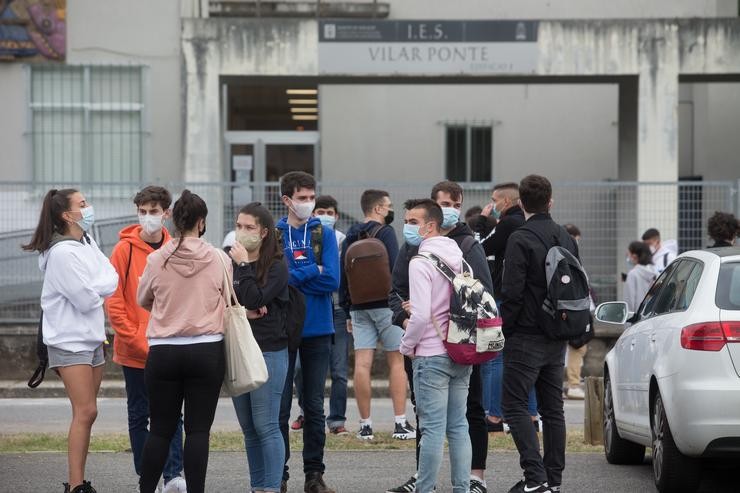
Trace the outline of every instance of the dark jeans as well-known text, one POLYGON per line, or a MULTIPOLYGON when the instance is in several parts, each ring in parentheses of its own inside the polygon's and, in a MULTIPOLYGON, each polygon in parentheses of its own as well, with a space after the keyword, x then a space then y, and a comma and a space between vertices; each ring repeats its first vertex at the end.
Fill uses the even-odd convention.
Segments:
POLYGON ((560 485, 565 464, 565 443, 566 435, 562 391, 566 342, 549 340, 543 335, 515 334, 507 338, 503 353, 504 361, 503 395, 502 400, 504 417, 509 426, 520 455, 520 465, 524 472, 524 476, 529 483, 542 483, 547 481, 550 486, 560 485), (540 455, 539 441, 527 408, 529 390, 534 385, 536 391, 539 413, 542 419, 544 456, 540 455))
MULTIPOLYGON (((149 401, 146 388, 145 369, 122 366, 122 370, 124 375, 127 400, 128 428, 136 474, 141 476, 141 459, 145 443, 149 433, 149 401)), ((170 445, 168 457, 164 466, 163 475, 165 483, 180 475, 183 469, 182 420, 180 418, 170 445)))
POLYGON ((285 463, 283 479, 287 481, 289 477, 287 464, 290 456, 288 432, 288 424, 292 402, 292 386, 297 355, 299 356, 302 373, 301 389, 305 421, 303 429, 303 451, 304 473, 317 472, 323 473, 325 469, 323 458, 326 435, 324 417, 324 387, 329 366, 332 335, 321 336, 303 339, 297 351, 289 353, 288 371, 282 398, 280 414, 280 427, 285 444, 285 463))
MULTIPOLYGON (((468 423, 468 429, 471 441, 472 453, 471 470, 485 470, 488 451, 488 434, 485 413, 482 404, 482 387, 480 369, 480 365, 474 365, 470 377, 467 404, 466 416, 468 423)), ((416 437, 416 462, 418 471, 420 444, 422 431, 420 430, 416 408, 416 399, 413 386, 413 379, 412 360, 404 356, 405 369, 409 380, 411 402, 413 406, 416 417, 417 430, 416 437)))
POLYGON ((330 363, 331 389, 330 393, 329 414, 326 419, 327 427, 331 428, 344 425, 346 421, 347 393, 348 366, 349 344, 352 336, 347 332, 346 325, 347 318, 344 310, 335 308, 333 319, 335 332, 331 348, 330 363))
POLYGON ((151 425, 142 456, 142 473, 140 479, 140 492, 145 493, 154 493, 168 455, 170 442, 176 431, 184 401, 184 427, 186 436, 184 447, 184 470, 189 493, 203 493, 208 462, 210 429, 214 418, 225 370, 224 345, 220 342, 183 345, 157 345, 150 348, 146 366, 146 382, 150 403, 151 425))

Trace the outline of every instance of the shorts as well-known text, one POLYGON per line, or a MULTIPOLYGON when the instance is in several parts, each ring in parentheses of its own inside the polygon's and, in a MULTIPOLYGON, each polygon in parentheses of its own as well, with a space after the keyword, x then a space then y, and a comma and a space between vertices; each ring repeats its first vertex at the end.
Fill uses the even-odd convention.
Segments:
POLYGON ((73 352, 50 346, 48 346, 49 369, 70 366, 77 365, 89 365, 93 367, 97 367, 103 365, 105 361, 103 346, 102 344, 94 350, 88 351, 73 352))
POLYGON ((351 311, 352 331, 354 342, 354 349, 376 349, 378 344, 378 340, 381 341, 383 349, 388 352, 393 351, 398 351, 403 334, 403 330, 399 327, 392 324, 392 311, 388 308, 375 308, 370 309, 351 311))

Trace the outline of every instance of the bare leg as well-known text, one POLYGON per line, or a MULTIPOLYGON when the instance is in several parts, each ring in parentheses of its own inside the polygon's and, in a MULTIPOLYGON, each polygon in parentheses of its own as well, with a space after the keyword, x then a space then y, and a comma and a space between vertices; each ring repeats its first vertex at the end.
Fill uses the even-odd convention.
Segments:
POLYGON ((369 419, 371 410, 371 383, 370 376, 374 355, 374 349, 357 349, 355 353, 354 386, 355 396, 357 402, 359 414, 361 419, 369 419))

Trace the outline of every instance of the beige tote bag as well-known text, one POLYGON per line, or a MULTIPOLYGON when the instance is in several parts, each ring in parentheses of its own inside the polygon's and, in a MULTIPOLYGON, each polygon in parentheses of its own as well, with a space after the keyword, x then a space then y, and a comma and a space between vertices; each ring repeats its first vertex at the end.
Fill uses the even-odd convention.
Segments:
POLYGON ((255 390, 266 382, 268 378, 268 373, 262 352, 255 339, 248 320, 246 309, 239 303, 229 278, 227 266, 223 257, 220 252, 215 252, 223 266, 223 291, 226 298, 226 305, 224 313, 224 341, 226 369, 223 385, 224 389, 228 395, 234 397, 255 390))

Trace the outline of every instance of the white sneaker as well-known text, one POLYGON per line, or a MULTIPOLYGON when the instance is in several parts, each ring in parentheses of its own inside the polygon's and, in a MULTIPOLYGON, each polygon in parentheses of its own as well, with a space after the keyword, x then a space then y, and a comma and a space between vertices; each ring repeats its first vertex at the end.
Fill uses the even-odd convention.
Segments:
POLYGON ((187 493, 186 482, 184 478, 178 476, 166 483, 162 492, 163 493, 187 493))
POLYGON ((574 387, 576 388, 570 388, 568 389, 566 394, 568 399, 575 400, 584 400, 585 398, 585 394, 583 390, 579 387, 574 387))

